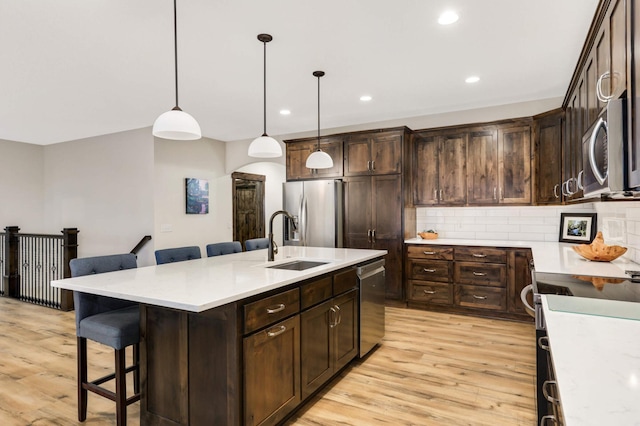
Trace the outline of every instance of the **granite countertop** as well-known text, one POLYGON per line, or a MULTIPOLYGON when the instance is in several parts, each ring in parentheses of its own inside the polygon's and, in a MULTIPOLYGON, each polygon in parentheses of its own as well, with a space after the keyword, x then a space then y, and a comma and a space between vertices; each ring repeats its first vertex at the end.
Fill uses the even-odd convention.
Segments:
POLYGON ((101 295, 153 305, 195 312, 200 312, 248 297, 380 257, 386 254, 387 250, 372 250, 286 246, 280 248, 274 262, 267 262, 267 249, 187 261, 53 281, 51 283, 53 287, 101 295), (298 259, 313 260, 327 262, 327 264, 301 271, 266 268, 279 264, 293 261, 298 259))
POLYGON ((640 337, 640 321, 631 317, 640 318, 640 304, 626 302, 542 295, 544 314, 558 388, 566 425, 570 426, 609 425, 640 425, 640 337), (561 308, 550 309, 554 298, 563 297, 561 308), (596 309, 601 315, 574 313, 570 311, 588 312, 596 309))
POLYGON ((549 242, 521 241, 491 240, 445 239, 426 240, 419 238, 406 239, 405 244, 447 245, 496 247, 515 248, 530 248, 532 252, 536 272, 578 275, 588 275, 630 279, 629 275, 624 272, 628 270, 640 270, 640 265, 622 257, 610 262, 594 262, 586 260, 575 252, 572 248, 573 244, 569 243, 549 242))

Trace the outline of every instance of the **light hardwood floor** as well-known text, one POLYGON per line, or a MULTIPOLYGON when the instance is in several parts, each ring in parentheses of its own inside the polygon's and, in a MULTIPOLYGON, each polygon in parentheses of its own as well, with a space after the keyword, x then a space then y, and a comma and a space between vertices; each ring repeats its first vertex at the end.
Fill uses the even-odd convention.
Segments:
MULTIPOLYGON (((292 419, 287 426, 373 425, 534 425, 535 332, 534 325, 387 307, 387 331, 384 343, 362 362, 357 362, 342 373, 340 379, 317 396, 292 419)), ((114 425, 115 405, 110 401, 89 393, 88 419, 85 423, 77 422, 75 356, 76 348, 74 313, 65 313, 0 297, 0 426, 45 425, 114 425)), ((113 366, 113 351, 89 341, 90 377, 106 374, 113 366)), ((139 402, 129 407, 129 425, 139 425, 139 402)))

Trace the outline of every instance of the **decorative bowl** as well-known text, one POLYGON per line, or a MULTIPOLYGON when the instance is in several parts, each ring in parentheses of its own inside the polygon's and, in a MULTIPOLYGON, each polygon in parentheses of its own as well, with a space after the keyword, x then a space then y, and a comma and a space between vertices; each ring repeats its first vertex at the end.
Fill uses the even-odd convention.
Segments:
POLYGON ((615 259, 624 254, 628 250, 624 247, 615 245, 609 246, 604 243, 603 237, 601 232, 598 232, 595 238, 591 244, 581 244, 573 247, 574 251, 586 259, 593 261, 607 262, 615 259))
POLYGON ((421 232, 417 234, 423 239, 437 239, 438 237, 438 233, 432 232, 421 232))

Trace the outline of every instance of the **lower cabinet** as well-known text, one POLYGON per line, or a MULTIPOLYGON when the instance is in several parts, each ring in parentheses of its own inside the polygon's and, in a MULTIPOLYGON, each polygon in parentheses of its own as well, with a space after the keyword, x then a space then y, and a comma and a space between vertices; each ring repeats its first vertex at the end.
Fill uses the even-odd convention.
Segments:
POLYGON ((245 425, 275 425, 281 420, 301 402, 300 365, 300 315, 297 315, 244 338, 244 361, 245 425))
POLYGON ((406 245, 405 256, 406 289, 409 307, 504 318, 531 320, 519 299, 522 288, 530 283, 529 264, 531 257, 530 249, 454 246, 439 246, 428 244, 406 245))

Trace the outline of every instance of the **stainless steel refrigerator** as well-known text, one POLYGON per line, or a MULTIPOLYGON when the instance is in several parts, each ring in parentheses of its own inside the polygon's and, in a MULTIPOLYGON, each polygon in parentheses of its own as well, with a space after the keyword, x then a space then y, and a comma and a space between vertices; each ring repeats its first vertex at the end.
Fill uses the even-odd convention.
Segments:
POLYGON ((344 210, 343 195, 343 182, 339 180, 315 180, 310 181, 284 182, 283 187, 283 208, 293 215, 298 229, 294 231, 289 220, 284 220, 283 233, 284 245, 294 245, 324 247, 343 247, 343 214, 344 210))

